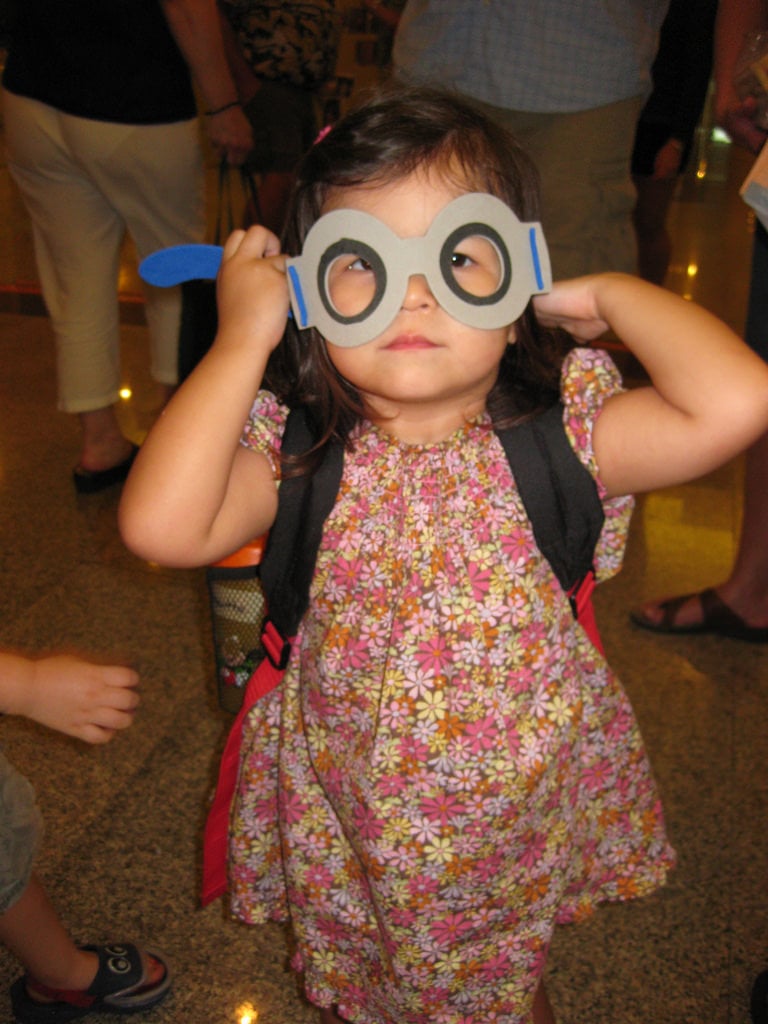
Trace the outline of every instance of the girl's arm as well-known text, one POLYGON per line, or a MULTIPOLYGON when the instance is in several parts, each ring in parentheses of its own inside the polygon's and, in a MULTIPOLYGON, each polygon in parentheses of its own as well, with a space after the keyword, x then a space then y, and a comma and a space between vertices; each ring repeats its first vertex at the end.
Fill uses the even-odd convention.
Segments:
POLYGON ((687 481, 705 474, 746 448, 768 428, 768 367, 727 326, 704 309, 665 290, 626 274, 603 274, 557 283, 549 294, 534 299, 539 317, 544 324, 562 326, 580 340, 592 341, 610 327, 645 367, 653 385, 624 392, 607 400, 594 428, 594 448, 602 482, 610 496, 646 491, 687 481))
POLYGON ((267 458, 240 445, 240 438, 271 353, 284 334, 289 302, 284 265, 277 238, 261 226, 247 232, 237 231, 227 241, 217 287, 219 329, 214 345, 167 405, 144 443, 124 488, 119 513, 120 527, 126 546, 145 559, 177 567, 199 566, 217 561, 268 530, 276 513, 277 489, 267 458))

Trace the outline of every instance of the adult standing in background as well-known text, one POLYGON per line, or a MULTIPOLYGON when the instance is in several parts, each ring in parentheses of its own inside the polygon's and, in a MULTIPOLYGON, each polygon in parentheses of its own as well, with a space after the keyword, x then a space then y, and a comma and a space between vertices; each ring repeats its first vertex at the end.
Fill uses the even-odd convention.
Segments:
MULTIPOLYGON (((83 443, 73 479, 78 492, 95 492, 125 479, 136 449, 121 432, 115 410, 119 390, 120 344, 117 282, 120 250, 126 228, 133 238, 140 258, 161 247, 202 240, 205 226, 204 175, 192 75, 203 100, 207 132, 215 151, 238 165, 253 143, 224 54, 215 0, 16 0, 13 6, 10 47, 3 79, 5 128, 9 166, 31 218, 38 273, 56 338, 59 409, 79 415, 83 443)), ((176 383, 180 301, 177 289, 146 289, 146 312, 152 347, 151 375, 170 393, 176 383)))
POLYGON ((704 107, 711 76, 717 0, 671 0, 660 34, 659 48, 652 67, 653 89, 641 112, 636 131, 631 166, 637 197, 633 217, 638 246, 638 264, 640 276, 658 285, 664 285, 671 254, 671 240, 667 227, 667 215, 680 177, 686 169, 692 149, 696 130, 704 107))
MULTIPOLYGON (((668 633, 710 633, 753 642, 768 643, 768 438, 766 434, 747 451, 745 466, 743 515, 739 545, 733 565, 726 580, 702 591, 648 603, 632 613, 633 622, 648 629, 668 633)), ((768 28, 768 19, 763 0, 720 0, 716 27, 715 50, 715 118, 735 142, 757 154, 765 143, 768 133, 755 122, 755 102, 739 98, 734 81, 734 71, 748 33, 768 28)), ((768 362, 768 233, 758 224, 755 235, 745 335, 745 341, 768 362)), ((764 1019, 768 1022, 768 1008, 764 1019)))
MULTIPOLYGON (((736 557, 726 580, 700 592, 648 603, 633 613, 632 618, 639 625, 655 631, 671 633, 708 633, 747 641, 768 643, 768 450, 767 433, 748 450, 745 463, 742 525, 736 557)), ((768 30, 768 11, 763 0, 720 0, 715 33, 715 114, 717 122, 727 131, 733 141, 755 154, 759 153, 768 140, 768 131, 756 121, 756 104, 753 98, 742 99, 737 92, 734 73, 747 38, 751 33, 768 30)), ((745 341, 768 362, 768 233, 758 221, 755 233, 745 335, 745 341)), ((755 980, 751 995, 750 1007, 752 1024, 768 1024, 768 970, 764 970, 755 980)))
POLYGON ((639 112, 651 86, 650 73, 668 0, 541 0, 533 4, 494 0, 409 0, 399 23, 394 46, 394 74, 407 79, 442 83, 479 102, 486 112, 513 132, 534 160, 541 175, 543 210, 541 215, 556 278, 606 270, 636 271, 636 248, 631 218, 635 197, 630 175, 630 156, 639 112))
POLYGON ((247 166, 259 175, 258 194, 259 210, 246 209, 246 221, 258 221, 277 234, 281 232, 294 182, 294 171, 304 153, 316 138, 318 130, 316 107, 318 90, 334 75, 342 19, 331 0, 219 0, 225 47, 240 99, 253 131, 254 148, 247 158, 247 166))

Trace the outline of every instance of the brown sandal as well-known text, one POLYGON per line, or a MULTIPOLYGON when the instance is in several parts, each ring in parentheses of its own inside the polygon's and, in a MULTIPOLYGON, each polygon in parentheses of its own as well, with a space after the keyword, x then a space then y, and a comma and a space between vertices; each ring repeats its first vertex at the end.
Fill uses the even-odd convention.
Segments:
POLYGON ((749 625, 721 599, 714 589, 708 588, 698 593, 686 594, 658 602, 657 607, 663 612, 658 622, 648 617, 642 608, 630 612, 631 621, 642 628, 655 632, 669 634, 710 634, 755 643, 768 643, 768 627, 754 627, 749 625), (679 625, 676 620, 680 608, 688 601, 695 598, 699 599, 703 616, 699 621, 686 625, 679 625))

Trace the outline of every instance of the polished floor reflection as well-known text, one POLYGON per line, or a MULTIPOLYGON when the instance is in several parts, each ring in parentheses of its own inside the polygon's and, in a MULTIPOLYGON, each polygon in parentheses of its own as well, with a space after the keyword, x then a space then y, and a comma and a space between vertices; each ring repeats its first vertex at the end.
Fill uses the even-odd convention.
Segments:
MULTIPOLYGON (((2 166, 0 178, 0 516, 3 528, 0 644, 30 651, 75 648, 105 659, 127 659, 141 670, 144 707, 134 727, 105 748, 92 749, 23 721, 4 719, 0 727, 4 751, 36 784, 48 829, 38 867, 71 930, 82 941, 132 937, 168 952, 176 969, 176 989, 165 1004, 139 1019, 156 1024, 286 1024, 316 1022, 287 966, 290 942, 280 926, 247 927, 230 920, 221 906, 197 907, 200 831, 216 758, 229 717, 215 707, 206 598, 201 573, 162 571, 127 554, 115 531, 116 492, 76 498, 69 474, 78 448, 75 422, 54 410, 52 334, 39 309, 28 226, 2 166)), ((546 975, 560 1024, 746 1024, 748 990, 754 973, 768 965, 768 851, 763 836, 768 785, 768 649, 710 638, 663 638, 631 628, 626 610, 643 598, 714 583, 730 566, 739 526, 741 464, 738 460, 697 483, 648 496, 639 502, 625 570, 597 595, 606 648, 636 707, 661 789, 679 864, 666 890, 643 902, 605 907, 587 923, 558 931, 546 975)), ((740 330, 744 316, 751 222, 737 191, 749 161, 723 144, 707 142, 685 181, 669 218, 675 242, 668 286, 703 303, 740 330)), ((130 436, 139 441, 157 412, 158 398, 147 377, 146 338, 136 297, 135 267, 128 247, 123 269, 125 402, 121 413, 130 436)), ((11 957, 0 950, 0 990, 19 973, 11 957)), ((0 1021, 9 1018, 6 996, 0 991, 0 1021)))

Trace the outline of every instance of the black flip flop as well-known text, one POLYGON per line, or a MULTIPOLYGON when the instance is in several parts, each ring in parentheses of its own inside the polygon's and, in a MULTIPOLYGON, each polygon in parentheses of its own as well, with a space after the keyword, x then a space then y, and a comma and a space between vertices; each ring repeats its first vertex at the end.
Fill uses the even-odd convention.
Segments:
POLYGON ((101 470, 91 470, 78 466, 73 471, 73 480, 76 492, 83 494, 94 494, 125 481, 140 448, 133 443, 131 451, 126 459, 114 466, 101 470))

